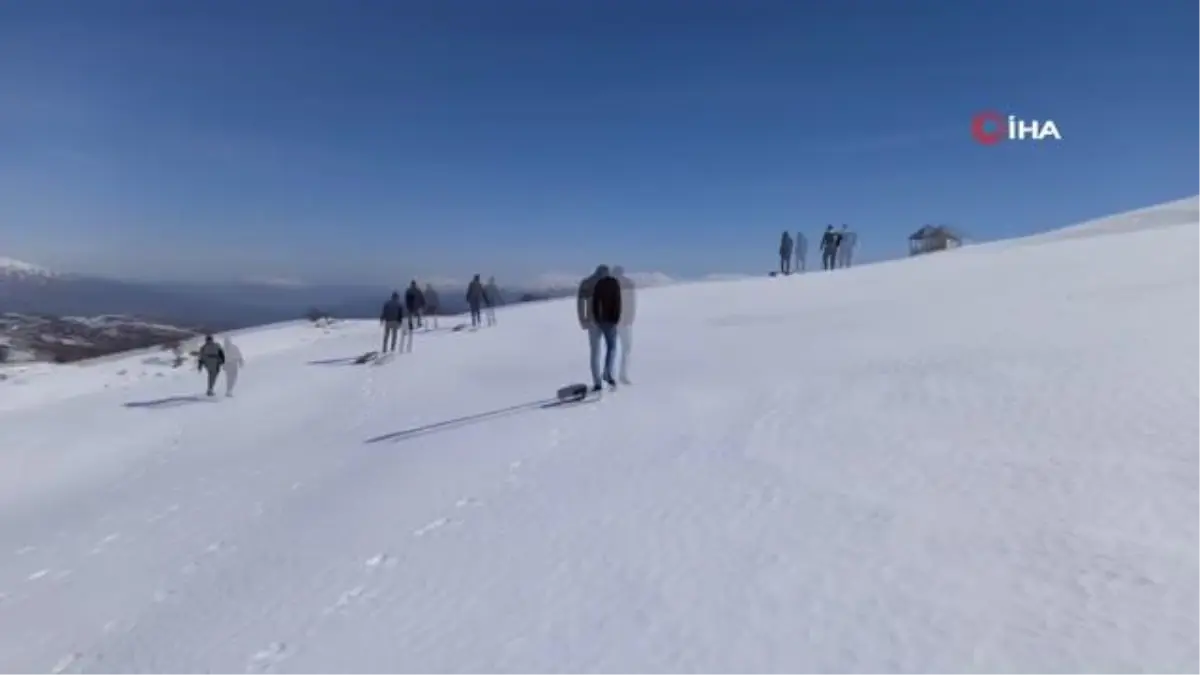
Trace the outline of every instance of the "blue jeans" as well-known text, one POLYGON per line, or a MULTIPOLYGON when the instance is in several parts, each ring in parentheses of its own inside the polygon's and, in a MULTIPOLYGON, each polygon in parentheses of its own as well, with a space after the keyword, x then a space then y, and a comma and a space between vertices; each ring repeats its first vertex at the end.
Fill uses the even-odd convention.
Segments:
POLYGON ((604 382, 613 380, 612 372, 614 363, 617 340, 617 324, 606 323, 592 325, 588 330, 589 340, 591 371, 594 385, 599 386, 602 381, 599 364, 600 341, 602 336, 605 344, 605 353, 603 377, 604 382))

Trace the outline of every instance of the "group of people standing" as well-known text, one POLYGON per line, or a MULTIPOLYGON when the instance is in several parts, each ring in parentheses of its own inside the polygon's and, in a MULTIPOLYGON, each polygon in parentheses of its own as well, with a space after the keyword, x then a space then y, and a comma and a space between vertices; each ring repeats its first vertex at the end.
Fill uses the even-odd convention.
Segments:
MULTIPOLYGON (((396 352, 398 342, 401 353, 412 352, 413 332, 419 328, 437 329, 440 301, 437 291, 428 283, 422 290, 414 279, 401 297, 399 292, 393 292, 389 300, 384 303, 379 318, 384 330, 381 353, 396 352)), ((470 313, 471 325, 477 328, 484 324, 491 326, 496 325, 495 306, 501 303, 501 296, 493 276, 485 285, 477 273, 468 284, 465 297, 470 313)))
MULTIPOLYGON (((822 235, 820 242, 822 269, 827 270, 850 267, 852 263, 854 250, 857 242, 857 234, 849 230, 847 225, 843 224, 841 230, 834 230, 833 225, 828 225, 822 235)), ((794 240, 789 231, 783 231, 779 248, 780 264, 780 273, 788 275, 795 271, 806 271, 808 240, 802 232, 797 232, 794 240), (793 268, 793 255, 795 264, 793 268)))
POLYGON ((636 313, 635 285, 620 266, 599 265, 594 272, 580 283, 577 296, 577 317, 580 328, 588 332, 592 386, 592 391, 601 391, 604 383, 615 390, 618 379, 621 384, 631 384, 628 375, 629 356, 632 345, 632 327, 636 313), (602 340, 605 347, 602 371, 600 360, 600 346, 602 340), (614 378, 614 366, 618 372, 614 378))
MULTIPOLYGON (((593 390, 598 391, 606 384, 613 388, 619 383, 631 384, 628 376, 629 356, 632 345, 632 326, 636 311, 635 286, 619 265, 611 269, 606 265, 601 265, 579 285, 577 300, 577 317, 580 327, 588 333, 593 390), (603 342, 605 353, 601 366, 600 347, 603 342)), ((437 293, 430 284, 422 291, 414 279, 402 297, 398 291, 383 305, 380 318, 384 331, 381 353, 396 352, 398 342, 400 352, 411 352, 414 329, 423 327, 426 316, 436 324, 438 305, 437 293)), ((495 307, 503 302, 493 276, 485 284, 477 273, 468 284, 465 296, 473 328, 496 325, 495 307)))

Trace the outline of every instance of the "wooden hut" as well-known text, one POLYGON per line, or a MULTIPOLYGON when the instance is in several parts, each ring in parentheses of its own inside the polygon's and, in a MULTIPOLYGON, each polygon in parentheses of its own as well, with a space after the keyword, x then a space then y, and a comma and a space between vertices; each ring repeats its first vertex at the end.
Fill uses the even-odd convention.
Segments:
POLYGON ((932 225, 925 225, 909 237, 909 248, 910 256, 957 248, 964 242, 961 236, 946 226, 932 225))

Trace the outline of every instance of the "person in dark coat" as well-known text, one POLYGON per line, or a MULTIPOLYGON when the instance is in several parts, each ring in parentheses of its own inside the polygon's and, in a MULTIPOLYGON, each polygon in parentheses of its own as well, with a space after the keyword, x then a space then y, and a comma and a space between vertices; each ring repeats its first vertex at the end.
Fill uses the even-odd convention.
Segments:
POLYGON ((221 346, 215 342, 212 335, 206 335, 203 344, 198 353, 198 372, 207 371, 207 388, 206 395, 210 397, 214 396, 214 388, 222 367, 225 363, 226 357, 225 353, 221 346))
POLYGON ((380 317, 381 324, 384 328, 383 342, 380 353, 396 352, 396 344, 402 321, 404 317, 404 307, 398 292, 393 292, 390 299, 383 306, 380 317))
POLYGON ((791 273, 791 262, 793 251, 793 241, 788 230, 782 233, 779 251, 780 261, 780 272, 786 276, 791 273))
POLYGON ((427 283, 423 292, 423 296, 425 300, 425 307, 423 311, 424 316, 429 318, 433 329, 438 329, 438 314, 440 307, 440 300, 437 292, 431 284, 427 283))
POLYGON ((485 315, 488 326, 495 326, 496 320, 495 306, 503 304, 501 294, 494 277, 490 277, 488 282, 484 287, 483 301, 485 305, 485 315))
POLYGON ((410 332, 423 325, 422 318, 426 303, 424 295, 418 286, 416 280, 412 280, 405 294, 405 305, 408 312, 408 329, 410 332))
POLYGON ((482 322, 481 307, 486 294, 479 274, 475 274, 468 286, 465 298, 469 307, 472 327, 478 328, 482 322))
POLYGON ((840 236, 834 231, 832 225, 828 225, 823 235, 820 243, 820 247, 822 254, 822 265, 824 270, 831 270, 835 269, 837 258, 837 254, 840 236))
POLYGON ((592 357, 593 392, 601 390, 601 379, 612 388, 618 386, 613 375, 613 371, 618 341, 618 330, 622 313, 622 290, 619 280, 611 275, 605 265, 597 270, 597 278, 592 289, 589 315, 595 327, 589 333, 592 357), (604 339, 605 349, 604 368, 602 376, 599 370, 597 360, 600 338, 604 339))

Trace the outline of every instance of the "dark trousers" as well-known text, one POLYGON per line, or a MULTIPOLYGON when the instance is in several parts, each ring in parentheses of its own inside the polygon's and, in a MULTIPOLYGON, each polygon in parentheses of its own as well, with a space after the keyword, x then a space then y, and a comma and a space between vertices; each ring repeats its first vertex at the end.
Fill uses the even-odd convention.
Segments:
POLYGON ((207 375, 207 393, 211 395, 212 394, 221 369, 220 364, 205 364, 205 368, 207 375))
POLYGON ((381 352, 396 351, 396 345, 400 324, 398 321, 387 321, 384 326, 383 342, 381 352))
POLYGON ((478 327, 482 322, 480 304, 470 304, 470 309, 471 325, 474 327, 478 327))
POLYGON ((780 263, 780 272, 786 275, 790 274, 791 268, 790 270, 791 257, 790 253, 786 255, 781 254, 780 263))
POLYGON ((828 249, 823 252, 822 262, 823 264, 823 269, 827 270, 831 270, 835 268, 836 256, 836 249, 828 249))

